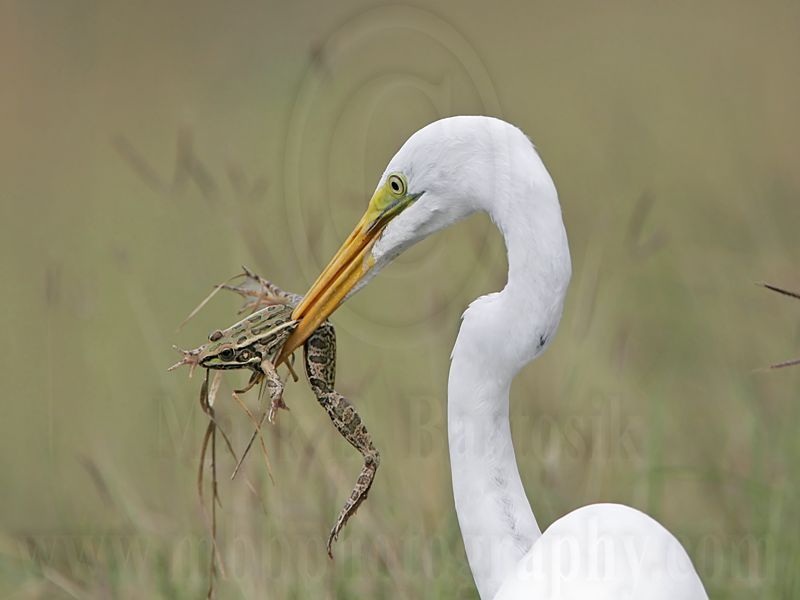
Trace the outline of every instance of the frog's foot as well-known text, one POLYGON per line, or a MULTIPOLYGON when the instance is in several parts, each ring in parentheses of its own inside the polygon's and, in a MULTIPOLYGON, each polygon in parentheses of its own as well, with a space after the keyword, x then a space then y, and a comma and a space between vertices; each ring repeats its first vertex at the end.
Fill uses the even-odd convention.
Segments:
POLYGON ((352 515, 354 515, 361 503, 366 499, 374 479, 380 460, 378 452, 372 447, 372 451, 364 456, 364 464, 356 483, 349 497, 341 510, 337 519, 329 535, 326 547, 329 557, 333 560, 332 546, 338 538, 339 533, 352 515))
POLYGON ((235 292, 244 298, 244 303, 239 312, 253 312, 264 307, 277 304, 285 304, 296 305, 302 297, 283 290, 271 282, 243 266, 242 276, 244 280, 239 284, 234 285, 226 283, 219 286, 223 289, 235 292))
POLYGON ((271 424, 275 424, 277 419, 277 413, 279 409, 289 410, 288 406, 285 403, 281 397, 271 399, 270 407, 268 415, 268 419, 271 424))
POLYGON ((172 371, 183 365, 190 365, 190 378, 194 370, 200 363, 200 356, 203 350, 204 346, 199 347, 191 350, 185 350, 181 349, 176 346, 173 346, 174 349, 183 355, 182 359, 167 369, 168 371, 172 371))
POLYGON ((234 276, 223 282, 214 286, 212 290, 189 314, 181 323, 178 328, 179 330, 190 320, 222 289, 232 291, 244 298, 244 303, 238 312, 240 314, 248 312, 252 313, 261 308, 272 305, 281 304, 293 306, 297 306, 303 297, 283 290, 269 281, 243 266, 243 272, 234 276), (230 282, 241 279, 241 283, 235 285, 230 282))

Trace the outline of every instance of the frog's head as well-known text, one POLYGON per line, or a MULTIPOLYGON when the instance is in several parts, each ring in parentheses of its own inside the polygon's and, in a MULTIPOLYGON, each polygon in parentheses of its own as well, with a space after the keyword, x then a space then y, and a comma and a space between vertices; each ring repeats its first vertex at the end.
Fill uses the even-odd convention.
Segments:
POLYGON ((192 369, 198 366, 208 369, 223 369, 228 370, 248 368, 258 371, 263 360, 271 358, 297 326, 297 321, 289 319, 293 306, 277 304, 268 306, 251 314, 225 330, 216 330, 210 334, 208 343, 192 350, 179 350, 183 355, 183 359, 168 369, 173 370, 182 365, 188 365, 192 369))
POLYGON ((237 344, 237 337, 231 334, 236 332, 216 330, 209 335, 209 343, 203 346, 198 357, 198 362, 201 367, 209 369, 230 369, 257 368, 263 358, 253 344, 237 344))

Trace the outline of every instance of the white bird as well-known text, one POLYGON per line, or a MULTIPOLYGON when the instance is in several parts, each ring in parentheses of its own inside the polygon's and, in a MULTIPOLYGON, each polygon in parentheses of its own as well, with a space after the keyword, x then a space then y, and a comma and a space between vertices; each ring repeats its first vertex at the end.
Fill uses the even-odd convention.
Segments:
POLYGON ((523 489, 512 443, 509 419, 509 388, 517 372, 543 351, 556 332, 572 270, 568 245, 555 185, 530 140, 517 128, 496 118, 463 116, 438 120, 412 135, 389 162, 364 216, 292 315, 301 322, 284 348, 279 363, 346 299, 409 246, 477 211, 486 211, 504 237, 508 258, 508 279, 504 290, 475 299, 463 314, 461 327, 452 353, 449 377, 447 423, 455 506, 469 564, 481 599, 511 600, 522 599, 694 600, 708 597, 685 549, 662 525, 636 509, 618 504, 592 504, 568 513, 542 532, 523 489))

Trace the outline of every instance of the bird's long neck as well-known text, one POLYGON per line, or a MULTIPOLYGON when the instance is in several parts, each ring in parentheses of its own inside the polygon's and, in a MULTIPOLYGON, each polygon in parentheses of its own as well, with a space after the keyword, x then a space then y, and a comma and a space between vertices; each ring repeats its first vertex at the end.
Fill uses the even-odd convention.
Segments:
POLYGON ((502 206, 494 205, 484 207, 503 234, 508 252, 509 271, 507 285, 501 292, 479 298, 467 309, 453 352, 448 387, 448 435, 455 504, 468 559, 481 599, 487 600, 493 597, 501 583, 541 534, 520 478, 511 437, 509 418, 509 392, 512 381, 518 370, 540 353, 554 333, 560 317, 570 269, 569 254, 559 206, 553 189, 551 199, 533 201, 528 198, 517 198, 502 206))

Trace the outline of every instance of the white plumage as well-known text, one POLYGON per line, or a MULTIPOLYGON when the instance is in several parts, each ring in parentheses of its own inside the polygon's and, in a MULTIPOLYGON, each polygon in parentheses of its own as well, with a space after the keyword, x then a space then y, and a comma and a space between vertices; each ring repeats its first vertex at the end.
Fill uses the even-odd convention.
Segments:
POLYGON ((391 160, 381 181, 395 171, 406 175, 410 192, 424 194, 388 224, 371 251, 376 263, 363 279, 361 285, 393 258, 419 240, 476 211, 486 211, 504 236, 510 269, 504 290, 476 299, 466 311, 453 351, 448 390, 448 434, 456 509, 472 573, 482 599, 584 599, 691 600, 708 597, 686 553, 678 541, 654 519, 630 507, 613 504, 593 504, 566 514, 541 533, 520 480, 510 433, 508 403, 510 385, 517 372, 543 350, 556 332, 571 272, 570 255, 555 186, 529 139, 518 129, 500 120, 484 117, 455 117, 434 122, 413 135, 391 160))

